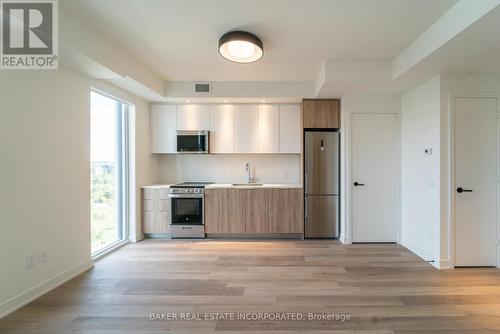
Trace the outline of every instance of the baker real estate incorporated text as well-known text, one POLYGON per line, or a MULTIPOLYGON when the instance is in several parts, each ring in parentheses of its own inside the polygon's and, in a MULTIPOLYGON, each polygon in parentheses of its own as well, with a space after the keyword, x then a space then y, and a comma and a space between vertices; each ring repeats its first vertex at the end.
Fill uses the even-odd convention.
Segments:
POLYGON ((290 312, 226 312, 184 313, 167 312, 163 313, 149 313, 149 319, 153 321, 216 321, 220 320, 225 321, 340 321, 342 322, 351 320, 351 315, 346 313, 312 313, 290 312))

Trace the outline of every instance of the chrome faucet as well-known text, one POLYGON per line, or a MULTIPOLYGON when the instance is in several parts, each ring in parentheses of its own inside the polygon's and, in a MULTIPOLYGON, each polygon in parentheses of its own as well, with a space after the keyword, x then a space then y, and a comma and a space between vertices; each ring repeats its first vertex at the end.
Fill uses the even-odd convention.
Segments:
POLYGON ((251 173, 250 164, 248 161, 245 166, 245 170, 247 173, 247 182, 250 183, 252 182, 251 177, 251 173))

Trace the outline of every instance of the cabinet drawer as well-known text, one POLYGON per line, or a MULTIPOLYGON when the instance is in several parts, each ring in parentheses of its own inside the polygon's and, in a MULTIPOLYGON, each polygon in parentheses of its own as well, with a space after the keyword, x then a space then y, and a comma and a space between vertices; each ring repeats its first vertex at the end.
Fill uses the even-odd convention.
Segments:
POLYGON ((143 198, 146 199, 154 199, 157 191, 157 189, 149 188, 143 188, 143 198))
POLYGON ((143 233, 154 233, 154 229, 155 223, 156 214, 155 211, 144 211, 143 214, 143 233))
POLYGON ((155 201, 151 199, 144 199, 143 204, 143 210, 146 211, 154 211, 156 206, 155 205, 155 201))
POLYGON ((162 188, 160 189, 159 190, 159 199, 162 200, 168 200, 169 198, 169 188, 162 188))
POLYGON ((156 212, 155 224, 153 233, 169 233, 170 231, 170 218, 169 220, 170 213, 165 211, 158 211, 160 212, 156 212))

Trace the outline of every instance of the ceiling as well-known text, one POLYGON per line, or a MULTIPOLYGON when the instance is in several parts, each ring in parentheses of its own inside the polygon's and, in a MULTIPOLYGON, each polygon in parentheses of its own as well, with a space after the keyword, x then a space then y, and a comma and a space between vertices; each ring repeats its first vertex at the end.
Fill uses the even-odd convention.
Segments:
POLYGON ((59 3, 64 9, 77 16, 100 33, 115 41, 121 48, 167 81, 314 81, 323 62, 330 60, 351 60, 390 61, 396 56, 455 4, 457 0, 258 0, 251 1, 226 0, 64 0, 59 3), (226 61, 218 54, 217 43, 220 36, 226 32, 235 29, 247 30, 259 36, 263 40, 265 56, 261 61, 251 64, 236 64, 226 61))

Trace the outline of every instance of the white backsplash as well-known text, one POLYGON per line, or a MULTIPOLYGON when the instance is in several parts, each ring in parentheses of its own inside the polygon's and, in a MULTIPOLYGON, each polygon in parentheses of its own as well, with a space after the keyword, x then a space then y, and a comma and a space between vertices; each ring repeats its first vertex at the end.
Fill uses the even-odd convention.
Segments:
POLYGON ((290 184, 299 183, 299 172, 300 156, 297 154, 219 154, 215 155, 162 155, 160 161, 160 179, 161 183, 173 183, 185 181, 210 181, 220 183, 247 182, 247 174, 245 171, 245 164, 249 161, 251 168, 251 176, 255 182, 268 183, 281 183, 290 184))

